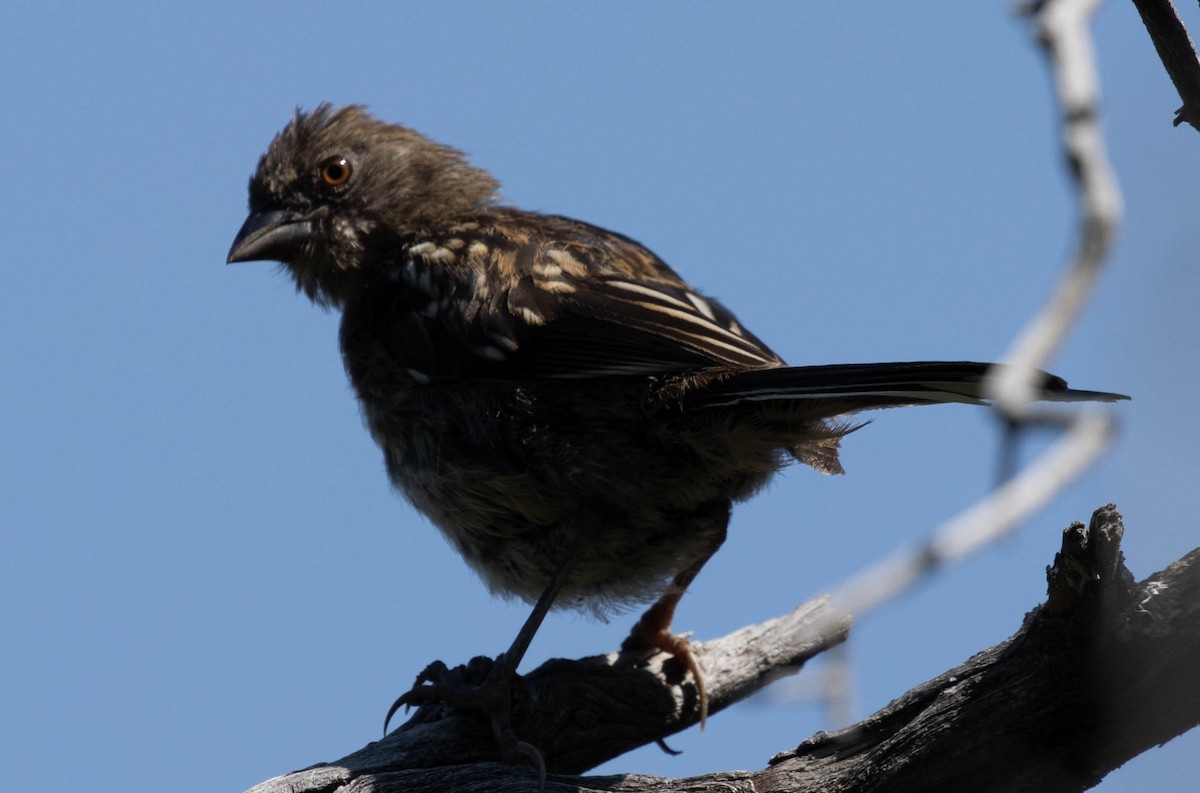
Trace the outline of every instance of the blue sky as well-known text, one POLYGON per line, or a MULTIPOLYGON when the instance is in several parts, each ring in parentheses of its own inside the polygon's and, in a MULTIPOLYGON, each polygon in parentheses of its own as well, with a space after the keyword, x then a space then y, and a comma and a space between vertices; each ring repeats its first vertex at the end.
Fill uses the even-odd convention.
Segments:
MULTIPOLYGON (((228 245, 244 217, 246 180, 267 143, 297 105, 356 102, 462 149, 498 177, 513 204, 583 218, 642 240, 792 362, 996 358, 1057 277, 1076 219, 1062 168, 1044 61, 1007 3, 743 4, 362 3, 38 4, 17 1, 0 6, 5 286, 0 292, 0 605, 0 753, 11 790, 127 790, 167 784, 174 790, 239 791, 266 777, 339 756, 377 737, 385 709, 430 659, 458 662, 508 646, 526 606, 492 599, 442 538, 391 491, 343 374, 336 346, 337 317, 308 305, 269 264, 224 265, 228 245)), ((1130 3, 1108 3, 1096 23, 1108 144, 1127 199, 1127 218, 1096 300, 1052 368, 1078 386, 1130 392, 1113 455, 1011 538, 859 623, 852 640, 861 716, 1009 634, 1039 601, 1062 527, 1113 500, 1127 517, 1126 558, 1140 579, 1198 545, 1191 496, 1200 459, 1198 344, 1200 139, 1170 125, 1176 98, 1130 3)), ((893 549, 915 540, 983 494, 992 482, 998 431, 987 411, 953 407, 884 413, 845 443, 845 478, 792 469, 736 514, 728 542, 685 597, 675 625, 704 639, 783 612, 893 549)), ((682 757, 642 749, 603 768, 680 776, 763 764, 826 724, 818 708, 757 698, 671 741, 682 757)), ((1127 764, 1099 790, 1192 789, 1200 740, 1193 733, 1127 764)), ((600 622, 557 614, 540 631, 525 665, 614 649, 635 615, 600 622)))

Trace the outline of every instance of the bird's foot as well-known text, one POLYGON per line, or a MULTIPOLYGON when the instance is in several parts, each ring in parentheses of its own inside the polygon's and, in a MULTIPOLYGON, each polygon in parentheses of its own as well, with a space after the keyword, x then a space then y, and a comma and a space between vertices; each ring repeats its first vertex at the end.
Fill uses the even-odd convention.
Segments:
POLYGON ((489 679, 495 664, 491 658, 481 656, 471 659, 466 666, 458 666, 452 669, 441 661, 433 661, 417 677, 411 689, 397 698, 387 713, 384 729, 386 733, 390 720, 400 708, 444 705, 454 712, 478 711, 488 713, 498 710, 504 700, 509 694, 511 679, 503 680, 493 679, 489 686, 489 679))
POLYGON ((703 672, 686 636, 671 633, 669 624, 663 625, 650 618, 654 610, 652 608, 634 627, 621 646, 622 652, 643 653, 662 651, 670 655, 681 664, 690 673, 695 685, 699 723, 702 731, 706 724, 708 709, 708 699, 705 686, 703 672))
POLYGON ((517 738, 511 724, 512 691, 517 675, 502 655, 495 660, 480 656, 471 659, 467 665, 450 668, 440 661, 431 662, 417 677, 412 688, 397 699, 387 711, 384 728, 385 735, 392 718, 400 708, 443 705, 453 712, 480 714, 489 721, 500 756, 507 761, 526 759, 537 771, 543 788, 546 776, 545 764, 539 749, 517 738))

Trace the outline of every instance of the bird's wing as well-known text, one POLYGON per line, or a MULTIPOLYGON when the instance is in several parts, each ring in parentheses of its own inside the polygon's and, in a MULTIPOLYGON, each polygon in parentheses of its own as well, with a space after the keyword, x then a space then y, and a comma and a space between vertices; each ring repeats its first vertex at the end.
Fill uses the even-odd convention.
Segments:
POLYGON ((707 369, 752 369, 781 365, 781 361, 757 338, 743 330, 730 312, 716 302, 700 296, 688 289, 660 282, 633 281, 618 275, 575 281, 570 291, 548 293, 535 279, 524 279, 507 293, 507 301, 517 322, 513 339, 518 344, 510 363, 525 375, 558 378, 665 374, 707 369), (531 305, 540 307, 540 311, 527 311, 531 305))
POLYGON ((455 311, 439 312, 439 321, 478 358, 471 371, 496 377, 565 379, 616 376, 669 374, 703 370, 742 370, 782 366, 782 361, 764 343, 743 328, 730 311, 713 300, 700 296, 649 251, 631 240, 576 222, 542 216, 554 231, 556 222, 573 224, 551 239, 509 230, 496 231, 460 248, 466 270, 476 276, 456 280, 472 285, 454 297, 455 311))

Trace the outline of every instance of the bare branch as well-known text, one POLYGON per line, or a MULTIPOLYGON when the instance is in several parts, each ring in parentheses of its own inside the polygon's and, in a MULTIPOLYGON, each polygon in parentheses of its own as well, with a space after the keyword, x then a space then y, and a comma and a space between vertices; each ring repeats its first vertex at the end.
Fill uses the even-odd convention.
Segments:
POLYGON ((833 593, 831 600, 837 609, 858 618, 895 597, 937 569, 958 561, 1009 532, 1052 499, 1054 495, 1083 472, 1107 445, 1113 426, 1111 419, 1097 410, 1082 413, 1059 441, 1021 473, 945 524, 924 545, 903 550, 861 573, 833 593))
POLYGON ((1173 124, 1177 126, 1185 121, 1200 132, 1200 64, 1192 41, 1170 0, 1133 0, 1140 14, 1155 47, 1183 103, 1177 111, 1173 124))
POLYGON ((1099 0, 1046 0, 1033 9, 1038 37, 1049 56, 1062 109, 1064 149, 1079 191, 1082 221, 1077 250, 1057 290, 1011 346, 1004 360, 1007 366, 995 368, 988 388, 996 406, 1010 421, 1048 423, 1066 428, 1064 434, 1023 472, 941 527, 921 545, 901 550, 858 575, 833 593, 833 604, 857 618, 922 581, 932 573, 999 539, 1043 506, 1101 456, 1115 433, 1116 423, 1109 412, 1093 409, 1075 412, 1033 407, 1041 368, 1059 346, 1091 294, 1121 216, 1121 197, 1107 158, 1098 121, 1099 82, 1087 24, 1099 0))
POLYGON ((1038 39, 1048 54, 1061 107, 1064 151, 1079 192, 1081 224, 1077 249, 1061 282, 1041 311, 1030 322, 1010 347, 1003 362, 1009 365, 995 368, 989 391, 999 409, 1009 418, 1061 424, 1070 423, 1072 414, 1032 408, 1036 397, 1038 373, 1064 339, 1092 292, 1120 220, 1122 204, 1118 185, 1108 160, 1099 123, 1099 80, 1087 23, 1100 0, 1048 0, 1038 5, 1034 19, 1038 39))
MULTIPOLYGON (((662 653, 646 661, 634 656, 612 653, 578 660, 553 659, 518 680, 514 694, 513 725, 518 734, 538 748, 550 772, 578 773, 637 747, 652 743, 698 723, 694 685, 680 661, 662 653)), ((706 672, 710 716, 751 695, 779 677, 795 673, 809 659, 845 639, 850 627, 846 615, 832 615, 826 598, 818 598, 801 605, 788 614, 711 641, 693 643, 692 647, 706 672)), ((440 705, 420 708, 409 721, 383 739, 339 760, 337 765, 352 773, 398 765, 410 768, 501 761, 487 722, 440 705)), ((453 671, 471 680, 485 676, 490 659, 479 658, 453 671)))
MULTIPOLYGON (((907 693, 861 723, 834 733, 819 733, 773 758, 766 769, 675 780, 629 775, 610 777, 550 777, 546 791, 834 791, 1002 790, 1077 791, 1092 786, 1112 768, 1200 722, 1200 677, 1195 676, 1195 658, 1200 656, 1200 548, 1138 585, 1124 566, 1119 548, 1123 530, 1119 516, 1111 505, 1096 512, 1088 532, 1078 523, 1065 530, 1062 548, 1049 572, 1049 597, 1011 638, 907 693)), ((531 675, 521 706, 528 724, 551 724, 547 762, 560 769, 599 761, 621 742, 652 741, 690 722, 681 692, 659 659, 647 669, 612 655, 575 662, 553 660, 531 675)), ((459 716, 431 712, 420 714, 394 734, 338 761, 263 782, 252 793, 420 790, 533 791, 538 783, 532 768, 493 762, 487 726, 459 716)), ((722 708, 841 637, 813 635, 830 606, 815 600, 784 618, 701 645, 715 698, 722 708), (809 638, 784 636, 794 628, 809 638)))

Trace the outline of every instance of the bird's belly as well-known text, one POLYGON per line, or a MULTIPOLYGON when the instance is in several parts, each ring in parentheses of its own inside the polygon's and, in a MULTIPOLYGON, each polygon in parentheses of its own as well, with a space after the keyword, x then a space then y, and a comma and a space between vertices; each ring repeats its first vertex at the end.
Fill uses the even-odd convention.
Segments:
POLYGON ((673 575, 711 548, 714 538, 724 531, 731 499, 766 480, 775 467, 714 477, 709 460, 700 459, 659 420, 648 417, 637 399, 617 389, 584 401, 563 396, 563 387, 539 390, 462 382, 414 391, 414 398, 400 406, 362 400, 368 425, 383 450, 391 480, 410 502, 436 525, 494 593, 535 600, 581 531, 587 531, 585 552, 557 603, 600 612, 657 597, 673 575), (578 415, 577 403, 605 406, 595 415, 578 415))

